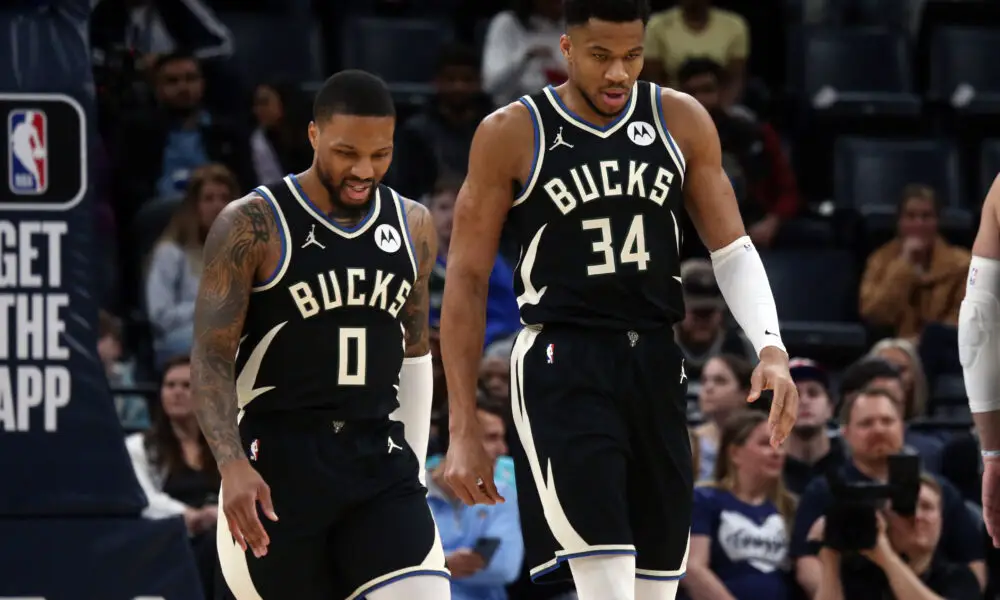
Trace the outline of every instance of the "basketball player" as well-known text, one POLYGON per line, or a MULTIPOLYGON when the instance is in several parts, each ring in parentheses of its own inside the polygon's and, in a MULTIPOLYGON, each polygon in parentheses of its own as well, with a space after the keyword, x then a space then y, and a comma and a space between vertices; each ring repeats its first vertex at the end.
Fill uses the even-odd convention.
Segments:
POLYGON ((222 473, 217 544, 224 579, 238 600, 306 599, 433 600, 450 597, 443 552, 418 474, 426 454, 432 384, 429 348, 427 279, 436 256, 436 239, 428 211, 379 183, 391 163, 395 110, 384 82, 359 70, 332 75, 317 94, 308 134, 315 152, 311 168, 262 187, 227 206, 209 232, 204 253, 205 265, 195 310, 194 387, 198 417, 222 473), (406 426, 389 418, 398 405, 406 426))
POLYGON ((982 500, 984 521, 994 546, 1000 548, 1000 176, 994 182, 984 201, 979 228, 974 242, 965 298, 961 304, 958 327, 959 354, 964 373, 965 386, 970 408, 978 433, 983 457, 982 500))
POLYGON ((456 205, 443 304, 441 339, 451 412, 447 478, 457 495, 468 503, 499 503, 490 463, 479 442, 475 412, 476 363, 482 344, 487 284, 505 219, 522 246, 514 281, 524 327, 517 336, 511 358, 513 420, 524 452, 515 459, 526 554, 535 581, 573 576, 580 600, 673 599, 685 568, 692 498, 692 460, 686 420, 686 375, 671 325, 684 317, 679 260, 679 213, 686 209, 711 252, 717 281, 734 315, 761 356, 748 400, 755 400, 763 389, 774 389, 770 443, 781 444, 793 426, 798 401, 778 327, 778 319, 764 268, 741 220, 731 185, 722 168, 718 135, 707 112, 691 97, 635 79, 642 68, 644 29, 649 10, 646 0, 565 0, 566 31, 560 47, 568 62, 569 82, 520 99, 484 119, 473 140, 468 175, 456 205))

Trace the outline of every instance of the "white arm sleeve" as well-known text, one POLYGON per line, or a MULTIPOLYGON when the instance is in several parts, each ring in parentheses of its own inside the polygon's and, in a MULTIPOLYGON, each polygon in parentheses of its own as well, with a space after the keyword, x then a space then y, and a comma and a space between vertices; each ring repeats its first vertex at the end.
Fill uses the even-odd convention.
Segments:
POLYGON ((425 474, 433 395, 433 373, 431 356, 429 353, 423 356, 404 359, 400 375, 399 392, 398 396, 400 407, 390 415, 391 419, 404 423, 406 441, 416 455, 420 467, 419 476, 421 483, 425 485, 425 474))
POLYGON ((1000 261, 974 256, 971 261, 965 297, 960 308, 958 330, 959 358, 963 368, 965 385, 971 413, 979 413, 1000 410, 1000 321, 1000 261))
POLYGON ((786 351, 781 339, 776 308, 765 269, 758 253, 749 237, 744 235, 728 245, 711 253, 713 268, 719 288, 732 314, 759 355, 763 348, 770 346, 786 351))

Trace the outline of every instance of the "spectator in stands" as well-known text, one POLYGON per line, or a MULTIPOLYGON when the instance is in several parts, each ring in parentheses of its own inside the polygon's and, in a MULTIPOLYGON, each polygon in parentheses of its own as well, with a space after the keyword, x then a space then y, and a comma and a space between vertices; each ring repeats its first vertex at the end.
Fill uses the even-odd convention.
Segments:
POLYGON ((262 83, 257 86, 253 98, 253 112, 257 125, 250 137, 250 145, 256 180, 261 183, 278 181, 287 174, 301 172, 312 164, 313 152, 306 133, 309 119, 305 115, 298 89, 294 85, 283 83, 262 83))
POLYGON ((757 358, 753 347, 738 328, 728 327, 726 321, 726 305, 716 281, 710 260, 697 258, 684 261, 680 269, 685 307, 685 318, 675 325, 675 341, 684 355, 684 365, 687 376, 693 381, 700 380, 702 370, 707 361, 721 353, 733 354, 752 362, 757 358))
MULTIPOLYGON (((709 58, 690 58, 680 65, 677 76, 680 89, 696 98, 711 114, 719 134, 723 156, 723 165, 734 185, 747 231, 757 248, 768 248, 774 244, 783 223, 798 214, 801 204, 794 174, 778 133, 770 124, 758 122, 741 112, 726 109, 723 100, 727 72, 719 63, 709 58)), ((695 245, 701 243, 693 229, 687 236, 695 245)))
POLYGON ((791 522, 794 516, 794 499, 783 487, 781 476, 785 450, 772 448, 766 413, 747 410, 732 415, 724 424, 720 442, 720 450, 712 481, 695 489, 687 572, 681 584, 693 600, 787 600, 790 596, 786 568, 791 522))
POLYGON ((795 358, 790 361, 789 368, 799 394, 799 409, 796 423, 784 446, 787 454, 784 471, 784 481, 788 490, 797 495, 802 494, 810 481, 842 466, 847 457, 840 436, 831 436, 826 427, 833 417, 835 404, 829 389, 829 378, 827 372, 814 361, 802 358, 795 358))
MULTIPOLYGON (((507 600, 505 586, 518 578, 524 554, 517 504, 511 489, 501 481, 496 482, 501 494, 510 494, 507 502, 489 506, 482 505, 466 506, 455 497, 444 478, 444 465, 440 464, 430 472, 428 479, 428 502, 439 528, 447 565, 452 577, 452 598, 456 600, 507 600)), ((478 403, 478 416, 483 432, 485 449, 494 460, 507 453, 505 438, 504 410, 502 406, 488 401, 481 394, 478 403)))
MULTIPOLYGON (((122 342, 122 327, 120 319, 101 309, 98 315, 98 335, 97 350, 110 386, 114 388, 126 388, 135 386, 136 382, 134 363, 122 360, 123 351, 122 342)), ((138 394, 118 393, 112 396, 119 420, 123 428, 128 431, 138 431, 147 429, 150 425, 149 412, 145 398, 138 394)))
POLYGON ((503 405, 510 402, 510 359, 513 343, 513 338, 509 337, 495 341, 486 348, 480 364, 479 375, 479 384, 487 396, 489 400, 503 405))
POLYGON ((907 422, 912 419, 926 416, 928 409, 929 392, 928 384, 916 346, 911 341, 900 338, 887 338, 879 341, 871 348, 868 355, 872 357, 879 357, 895 365, 899 371, 904 395, 904 418, 907 422))
POLYGON ((477 126, 491 109, 488 98, 482 92, 479 57, 475 50, 462 45, 450 45, 441 50, 434 80, 435 95, 423 111, 408 119, 397 132, 393 164, 388 177, 390 182, 400 193, 413 198, 421 198, 433 191, 434 184, 442 174, 449 173, 463 177, 467 170, 469 149, 477 126))
POLYGON ((971 258, 970 251, 947 243, 938 231, 938 200, 932 188, 912 183, 904 188, 898 206, 897 236, 874 252, 868 259, 861 284, 859 310, 862 318, 874 326, 888 329, 898 338, 917 339, 927 323, 939 323, 956 326, 961 302, 964 298, 965 280, 971 258))
MULTIPOLYGON (((888 457, 903 451, 903 425, 900 404, 891 392, 878 388, 866 388, 862 391, 844 397, 840 412, 842 435, 850 452, 849 459, 839 471, 839 476, 848 483, 886 482, 888 475, 888 457)), ((970 566, 982 586, 985 580, 984 548, 982 543, 981 520, 967 508, 960 494, 953 485, 942 478, 937 478, 941 491, 943 532, 938 555, 942 559, 970 566)), ((792 534, 790 553, 795 562, 796 579, 810 598, 815 598, 823 576, 823 565, 818 557, 820 544, 809 542, 807 535, 819 519, 824 516, 833 501, 827 478, 816 478, 808 485, 799 502, 792 534)), ((845 561, 841 565, 842 572, 868 568, 872 566, 845 561)))
MULTIPOLYGON (((451 235, 454 206, 462 180, 449 174, 439 181, 427 203, 438 235, 439 253, 436 263, 429 280, 430 310, 430 321, 439 321, 445 281, 446 264, 451 235)), ((513 271, 504 258, 498 254, 489 281, 486 319, 485 342, 487 346, 497 340, 511 335, 521 328, 519 310, 513 290, 513 271)))
POLYGON ((944 443, 936 436, 912 429, 908 425, 908 415, 918 415, 908 397, 901 370, 895 364, 881 357, 866 357, 849 366, 842 374, 840 390, 843 400, 867 387, 876 387, 887 391, 896 401, 903 416, 904 434, 904 443, 908 450, 918 454, 921 458, 922 468, 936 474, 940 474, 942 466, 941 459, 944 443))
POLYGON ((215 114, 210 114, 202 105, 204 83, 198 61, 189 54, 178 52, 160 57, 155 66, 155 84, 158 107, 142 111, 121 121, 115 146, 116 214, 120 227, 128 227, 141 204, 155 197, 175 197, 182 193, 195 169, 212 162, 224 164, 234 172, 239 183, 235 191, 247 189, 255 183, 247 135, 237 126, 215 114))
POLYGON ((502 106, 525 94, 535 93, 548 84, 557 85, 566 80, 566 65, 559 46, 560 39, 565 30, 562 20, 562 9, 560 0, 511 0, 511 9, 499 13, 491 19, 485 38, 482 65, 483 87, 492 97, 495 105, 502 106))
POLYGON ((706 364, 701 374, 701 384, 698 396, 699 408, 705 423, 693 429, 695 444, 698 448, 700 460, 700 466, 697 472, 697 480, 705 480, 711 478, 716 462, 722 424, 735 412, 746 409, 752 369, 751 365, 741 357, 729 354, 721 354, 710 359, 706 364))
POLYGON ((189 352, 193 339, 193 323, 194 305, 203 265, 202 252, 207 234, 213 222, 227 204, 240 195, 234 175, 222 165, 212 164, 196 170, 192 177, 183 201, 151 254, 146 279, 146 310, 153 329, 156 360, 159 365, 168 357, 189 352))
POLYGON ((164 366, 160 389, 160 401, 154 408, 152 426, 147 432, 132 434, 126 438, 126 445, 138 482, 149 500, 142 516, 153 519, 182 516, 190 534, 204 589, 209 593, 214 585, 216 561, 215 536, 218 506, 218 492, 221 479, 207 442, 197 422, 190 390, 190 360, 186 355, 170 358, 164 366))
MULTIPOLYGON (((887 597, 909 600, 925 599, 968 600, 982 599, 983 595, 976 577, 967 565, 941 558, 936 552, 945 520, 943 489, 931 475, 924 475, 921 480, 915 515, 902 516, 887 508, 877 513, 878 533, 874 548, 861 551, 859 556, 844 555, 830 547, 823 547, 818 554, 822 572, 819 589, 814 600, 880 600, 887 597)), ((820 518, 809 533, 810 542, 821 543, 825 535, 825 520, 820 518)))
POLYGON ((680 0, 679 5, 652 16, 646 30, 644 77, 671 87, 679 86, 681 65, 691 58, 705 57, 725 67, 725 87, 722 93, 722 106, 731 106, 741 97, 745 81, 746 64, 750 53, 749 28, 743 17, 735 13, 711 6, 711 0, 680 0))

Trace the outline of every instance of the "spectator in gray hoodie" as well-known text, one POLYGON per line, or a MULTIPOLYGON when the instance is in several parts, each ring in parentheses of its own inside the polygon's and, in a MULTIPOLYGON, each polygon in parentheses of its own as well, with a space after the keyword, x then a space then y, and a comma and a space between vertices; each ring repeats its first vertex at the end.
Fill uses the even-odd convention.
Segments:
POLYGON ((227 204, 237 197, 239 188, 235 177, 229 169, 219 164, 210 164, 196 170, 192 176, 184 199, 151 254, 146 279, 146 310, 153 329, 154 345, 157 368, 169 357, 189 353, 192 344, 194 305, 203 265, 202 254, 205 239, 213 222, 227 204))

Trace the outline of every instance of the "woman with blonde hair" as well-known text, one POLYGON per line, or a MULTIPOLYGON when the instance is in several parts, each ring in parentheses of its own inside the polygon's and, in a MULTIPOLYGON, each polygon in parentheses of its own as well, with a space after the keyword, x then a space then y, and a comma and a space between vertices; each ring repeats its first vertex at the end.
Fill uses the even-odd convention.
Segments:
POLYGON ((167 357, 189 352, 192 344, 194 303, 202 270, 202 250, 210 227, 226 205, 237 197, 239 188, 234 174, 222 164, 210 164, 195 170, 189 182, 185 196, 150 256, 145 285, 146 312, 153 328, 154 344, 157 367, 161 366, 167 357))
POLYGON ((929 386, 916 345, 907 339, 899 338, 886 338, 873 345, 868 354, 873 357, 879 357, 895 365, 900 371, 900 378, 905 396, 903 406, 904 420, 908 421, 914 418, 926 416, 928 408, 929 386))
POLYGON ((725 422, 721 430, 719 450, 712 481, 699 486, 695 490, 687 573, 682 585, 692 600, 786 600, 790 595, 787 570, 788 549, 796 502, 783 486, 784 449, 771 447, 767 415, 758 409, 735 412, 725 422))

